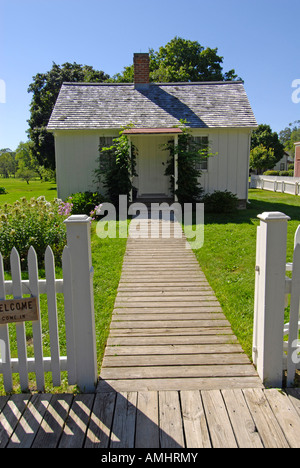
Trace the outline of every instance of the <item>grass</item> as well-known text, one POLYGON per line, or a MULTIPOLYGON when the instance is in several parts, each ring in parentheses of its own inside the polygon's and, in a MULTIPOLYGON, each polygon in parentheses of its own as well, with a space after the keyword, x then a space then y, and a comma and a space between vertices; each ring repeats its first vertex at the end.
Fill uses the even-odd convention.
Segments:
POLYGON ((0 178, 0 187, 5 187, 7 194, 0 194, 0 206, 6 203, 11 204, 18 200, 22 197, 26 197, 29 201, 32 197, 36 198, 42 195, 44 195, 47 200, 52 200, 57 197, 57 190, 55 182, 43 182, 39 179, 31 180, 28 185, 25 181, 15 178, 0 178))
POLYGON ((287 261, 292 261, 294 234, 300 222, 300 197, 290 195, 259 190, 250 190, 248 209, 230 215, 210 214, 205 214, 205 238, 203 247, 195 252, 197 258, 210 284, 214 290, 226 316, 230 322, 233 330, 247 355, 252 358, 253 315, 254 303, 255 265, 256 253, 256 229, 259 224, 257 215, 266 211, 280 211, 288 215, 291 219, 288 224, 287 261))

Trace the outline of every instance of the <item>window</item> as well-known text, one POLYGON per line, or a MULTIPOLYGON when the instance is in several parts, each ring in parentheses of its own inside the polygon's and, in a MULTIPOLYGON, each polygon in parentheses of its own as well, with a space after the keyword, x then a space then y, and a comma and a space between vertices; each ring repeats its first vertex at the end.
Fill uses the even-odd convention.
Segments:
POLYGON ((208 137, 206 136, 203 136, 199 137, 192 137, 193 142, 196 144, 198 148, 201 152, 201 154, 199 154, 199 160, 195 162, 195 168, 200 171, 209 169, 208 168, 208 160, 207 156, 208 152, 208 137))
POLYGON ((112 166, 114 155, 113 149, 112 151, 102 151, 103 148, 108 148, 112 146, 113 145, 113 141, 115 137, 100 137, 100 143, 99 147, 100 155, 100 170, 101 172, 105 172, 112 166))

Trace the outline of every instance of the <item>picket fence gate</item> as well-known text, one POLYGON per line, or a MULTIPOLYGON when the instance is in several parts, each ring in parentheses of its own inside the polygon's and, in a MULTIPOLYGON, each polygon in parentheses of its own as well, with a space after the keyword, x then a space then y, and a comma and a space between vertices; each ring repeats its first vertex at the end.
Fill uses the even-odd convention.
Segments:
POLYGON ((286 263, 287 233, 287 223, 290 218, 281 212, 266 212, 258 216, 260 223, 257 229, 255 292, 253 342, 253 361, 264 384, 269 387, 282 387, 284 381, 283 372, 287 371, 285 386, 289 387, 293 386, 296 370, 300 368, 300 355, 299 334, 300 322, 299 318, 300 304, 300 225, 295 233, 293 259, 293 263, 286 263), (285 308, 288 304, 290 296, 290 303, 289 322, 285 324, 284 319, 285 308), (291 278, 286 275, 288 271, 292 272, 291 278), (288 341, 283 339, 288 334, 288 341))
POLYGON ((5 391, 9 393, 13 388, 12 373, 18 373, 20 378, 20 386, 22 391, 27 391, 29 386, 28 373, 35 372, 37 391, 43 391, 45 386, 45 372, 51 372, 53 385, 60 386, 61 382, 61 371, 67 371, 69 385, 77 385, 82 392, 94 392, 97 381, 97 365, 94 310, 93 289, 93 271, 91 259, 90 218, 85 215, 73 215, 65 220, 67 231, 67 244, 64 249, 62 259, 63 279, 56 279, 54 257, 51 247, 47 247, 45 254, 45 279, 38 279, 38 267, 37 256, 34 248, 30 247, 28 254, 28 280, 21 280, 20 256, 14 247, 10 255, 11 275, 12 279, 7 281, 4 277, 3 259, 0 255, 0 301, 6 300, 6 296, 12 296, 16 299, 21 299, 25 295, 38 298, 38 306, 40 294, 47 294, 48 316, 51 357, 44 357, 41 319, 32 322, 34 357, 29 359, 27 352, 25 322, 15 323, 18 354, 18 358, 12 358, 10 348, 9 325, 0 323, 0 342, 1 346, 0 373, 2 373, 5 391), (62 293, 64 297, 66 348, 66 356, 60 356, 57 308, 57 293, 62 293))

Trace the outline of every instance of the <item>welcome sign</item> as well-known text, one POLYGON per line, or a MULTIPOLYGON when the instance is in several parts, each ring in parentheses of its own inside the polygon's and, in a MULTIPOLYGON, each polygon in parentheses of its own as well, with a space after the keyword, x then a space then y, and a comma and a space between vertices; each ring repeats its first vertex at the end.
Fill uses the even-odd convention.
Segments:
POLYGON ((32 297, 30 298, 15 299, 9 300, 4 300, 0 301, 0 325, 11 323, 15 323, 29 321, 36 321, 39 319, 38 302, 37 297, 32 297))

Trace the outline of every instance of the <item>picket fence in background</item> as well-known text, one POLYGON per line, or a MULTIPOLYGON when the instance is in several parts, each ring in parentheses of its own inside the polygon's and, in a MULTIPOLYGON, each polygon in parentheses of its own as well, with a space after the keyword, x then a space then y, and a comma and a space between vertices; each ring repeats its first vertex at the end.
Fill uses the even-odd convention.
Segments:
POLYGON ((300 195, 300 178, 298 177, 271 176, 258 175, 251 175, 250 188, 254 188, 289 194, 294 195, 300 195))
POLYGON ((62 259, 63 279, 56 279, 54 257, 52 250, 48 247, 45 253, 45 279, 38 279, 38 262, 35 250, 31 247, 28 253, 28 280, 22 280, 19 254, 14 247, 11 253, 10 259, 11 269, 11 281, 5 280, 2 256, 0 256, 0 301, 5 300, 8 295, 20 300, 25 295, 38 298, 38 306, 41 293, 47 295, 49 329, 51 357, 44 357, 43 352, 43 341, 41 319, 32 322, 34 357, 29 359, 27 353, 25 322, 15 323, 18 354, 18 358, 12 358, 10 348, 9 325, 0 323, 0 336, 1 348, 0 371, 3 375, 4 388, 6 392, 11 392, 13 388, 13 373, 19 373, 21 390, 26 391, 29 385, 29 373, 35 373, 37 390, 43 392, 45 385, 45 372, 52 372, 53 386, 61 386, 61 371, 67 371, 69 385, 77 385, 82 392, 94 392, 97 381, 97 365, 94 310, 93 289, 93 271, 91 259, 90 218, 85 215, 72 215, 65 221, 67 229, 67 245, 64 249, 62 259), (66 356, 60 356, 57 308, 57 293, 62 293, 64 297, 66 349, 66 356))

